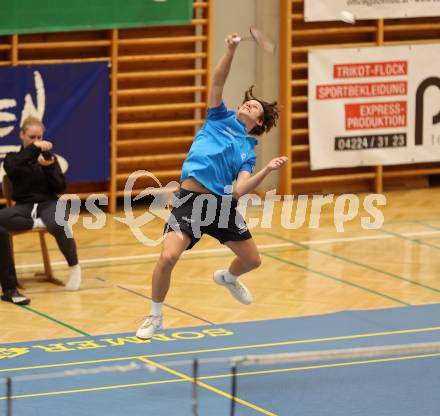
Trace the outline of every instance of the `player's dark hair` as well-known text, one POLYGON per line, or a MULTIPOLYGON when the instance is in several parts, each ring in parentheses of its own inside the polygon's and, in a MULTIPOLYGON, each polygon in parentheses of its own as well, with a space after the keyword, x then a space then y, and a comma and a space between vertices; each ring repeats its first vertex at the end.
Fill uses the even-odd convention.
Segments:
POLYGON ((263 122, 262 126, 256 125, 249 133, 253 135, 259 136, 266 132, 269 132, 272 127, 276 126, 279 116, 279 109, 276 101, 270 103, 261 100, 255 97, 252 91, 255 85, 252 85, 245 93, 243 104, 248 101, 255 100, 259 102, 262 106, 264 111, 260 118, 263 122))

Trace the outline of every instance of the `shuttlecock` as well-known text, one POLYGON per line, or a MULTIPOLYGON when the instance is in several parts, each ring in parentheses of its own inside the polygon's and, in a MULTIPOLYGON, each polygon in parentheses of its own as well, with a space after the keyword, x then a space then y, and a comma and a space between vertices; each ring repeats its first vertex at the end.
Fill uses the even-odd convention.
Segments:
POLYGON ((350 11, 344 10, 340 12, 340 17, 343 22, 351 24, 355 24, 356 23, 356 19, 354 15, 350 11))

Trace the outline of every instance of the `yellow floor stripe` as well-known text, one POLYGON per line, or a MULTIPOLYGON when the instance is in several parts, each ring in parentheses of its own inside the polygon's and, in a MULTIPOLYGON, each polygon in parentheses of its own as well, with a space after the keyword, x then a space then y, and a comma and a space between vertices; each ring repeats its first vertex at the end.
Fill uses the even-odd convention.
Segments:
POLYGON ((272 416, 277 416, 276 414, 262 408, 249 402, 239 398, 231 395, 221 390, 202 382, 175 370, 154 362, 146 358, 140 358, 140 360, 148 364, 158 368, 169 373, 182 378, 183 379, 192 383, 196 382, 199 387, 202 387, 213 392, 223 396, 231 400, 231 399, 245 406, 253 409, 265 415, 272 416))
POLYGON ((252 349, 281 346, 314 343, 343 340, 358 339, 383 336, 438 331, 440 330, 440 326, 435 327, 421 328, 402 330, 378 332, 353 335, 341 336, 313 339, 286 341, 282 342, 245 345, 239 346, 218 348, 166 353, 123 357, 95 360, 84 361, 64 363, 50 364, 43 365, 0 369, 0 373, 7 372, 49 368, 100 363, 138 359, 142 357, 148 358, 167 357, 215 352, 226 351, 235 351, 245 349, 252 349))
MULTIPOLYGON (((46 396, 59 395, 77 393, 82 393, 87 392, 107 390, 125 388, 143 386, 164 384, 180 382, 186 381, 181 379, 174 379, 172 380, 168 380, 149 382, 129 384, 118 385, 89 388, 72 390, 56 391, 39 393, 20 395, 11 396, 12 399, 17 399, 37 397, 46 396)), ((0 400, 6 400, 8 397, 0 397, 0 400)))
MULTIPOLYGON (((413 359, 425 358, 440 357, 440 353, 433 354, 429 354, 410 356, 402 357, 398 357, 379 359, 342 363, 326 364, 320 365, 299 367, 295 367, 280 369, 266 370, 247 372, 241 372, 236 374, 238 378, 238 376, 244 376, 266 374, 308 370, 338 367, 357 365, 376 363, 388 362, 397 361, 401 361, 413 359)), ((220 375, 198 377, 202 380, 231 377, 233 374, 222 374, 220 375)))

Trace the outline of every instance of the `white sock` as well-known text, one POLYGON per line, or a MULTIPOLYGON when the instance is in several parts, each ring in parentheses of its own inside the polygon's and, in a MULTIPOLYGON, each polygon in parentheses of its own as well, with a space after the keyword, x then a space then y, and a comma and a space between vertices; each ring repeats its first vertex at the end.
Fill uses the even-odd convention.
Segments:
POLYGON ((79 289, 81 284, 81 269, 79 264, 72 266, 69 267, 69 279, 66 285, 65 286, 67 290, 75 291, 79 289))
POLYGON ((41 219, 42 218, 37 218, 35 219, 34 220, 33 228, 35 229, 36 228, 44 228, 45 226, 45 225, 41 219))
POLYGON ((162 314, 163 302, 156 302, 152 301, 151 304, 151 314, 155 316, 158 316, 162 314))
POLYGON ((234 275, 229 272, 230 271, 225 271, 224 274, 224 280, 228 283, 235 283, 237 280, 239 276, 234 275))

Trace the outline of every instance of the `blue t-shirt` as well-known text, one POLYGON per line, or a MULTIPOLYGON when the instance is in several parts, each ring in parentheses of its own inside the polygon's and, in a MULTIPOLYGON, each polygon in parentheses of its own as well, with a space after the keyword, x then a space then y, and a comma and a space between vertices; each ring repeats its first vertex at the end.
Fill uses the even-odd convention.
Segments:
POLYGON ((247 130, 244 124, 237 119, 235 111, 229 111, 222 102, 218 107, 208 109, 208 115, 203 125, 195 137, 189 152, 182 166, 181 181, 190 177, 194 178, 214 194, 225 195, 225 186, 230 186, 242 170, 252 173, 256 163, 255 146, 258 140, 247 135, 247 130))

